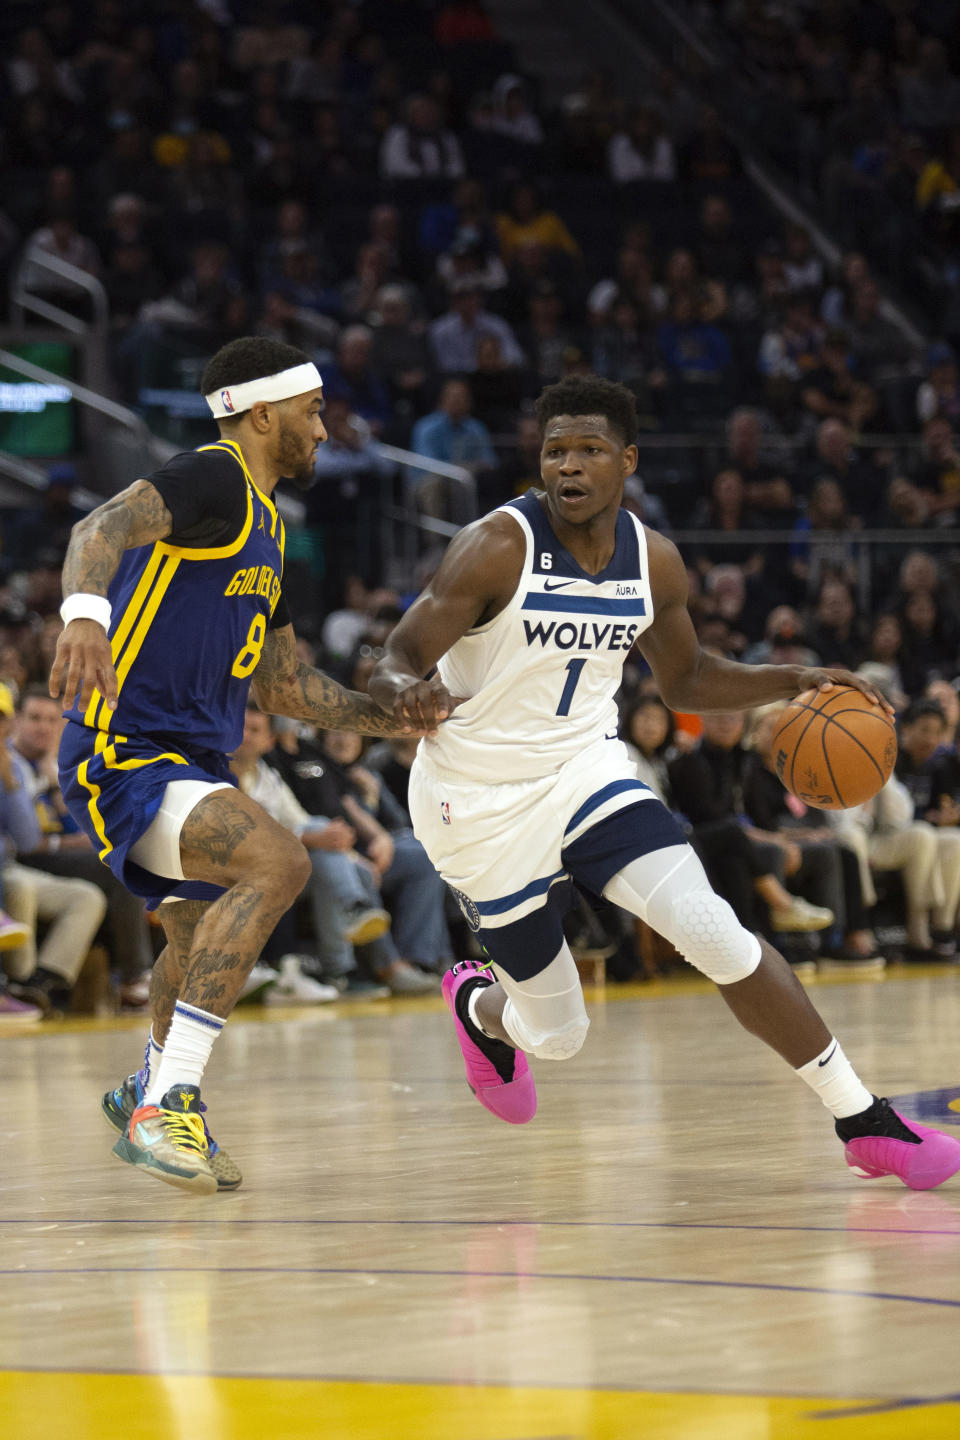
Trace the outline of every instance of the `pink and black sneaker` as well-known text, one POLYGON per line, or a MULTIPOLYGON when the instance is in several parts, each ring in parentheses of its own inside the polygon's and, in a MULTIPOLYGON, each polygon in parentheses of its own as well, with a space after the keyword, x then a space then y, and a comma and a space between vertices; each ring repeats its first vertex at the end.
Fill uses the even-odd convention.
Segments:
POLYGON ((496 1039, 488 1037, 469 1019, 466 1003, 473 988, 493 984, 474 961, 462 961, 445 973, 442 983, 442 993, 453 1017, 470 1089, 482 1105, 507 1123, 524 1124, 533 1119, 537 1107, 536 1091, 525 1054, 496 1039))
POLYGON ((845 1144, 845 1159, 853 1171, 863 1178, 872 1179, 895 1174, 910 1189, 919 1190, 934 1188, 960 1171, 960 1139, 905 1118, 895 1111, 886 1098, 876 1099, 870 1109, 862 1114, 836 1122, 836 1132, 845 1144))

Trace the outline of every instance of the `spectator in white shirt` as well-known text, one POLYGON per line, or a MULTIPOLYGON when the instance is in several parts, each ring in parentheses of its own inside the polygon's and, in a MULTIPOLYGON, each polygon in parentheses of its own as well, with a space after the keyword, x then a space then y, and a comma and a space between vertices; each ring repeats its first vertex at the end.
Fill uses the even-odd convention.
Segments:
POLYGON ((472 276, 455 282, 451 291, 451 308, 429 326, 429 340, 437 366, 445 374, 474 373, 477 368, 477 343, 482 336, 493 335, 499 340, 503 362, 508 367, 521 367, 524 361, 524 355, 509 324, 498 316, 486 311, 483 305, 483 293, 472 276))
POLYGON ((615 183, 622 184, 645 180, 669 182, 676 178, 676 162, 673 144, 664 132, 657 112, 649 106, 640 105, 631 108, 627 117, 626 128, 612 136, 609 142, 607 155, 608 173, 615 183))
POLYGON ((464 160, 459 142, 453 133, 443 128, 441 113, 435 101, 429 96, 417 94, 408 98, 404 123, 395 124, 387 130, 380 150, 380 173, 384 179, 420 179, 427 178, 458 179, 465 173, 464 160))

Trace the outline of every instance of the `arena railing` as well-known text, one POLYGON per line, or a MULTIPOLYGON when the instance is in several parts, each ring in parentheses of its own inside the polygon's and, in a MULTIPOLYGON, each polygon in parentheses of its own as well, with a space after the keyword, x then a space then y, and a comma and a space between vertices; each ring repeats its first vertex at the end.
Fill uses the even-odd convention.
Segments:
POLYGON ((69 391, 71 398, 89 412, 95 423, 89 425, 87 437, 91 453, 90 471, 102 496, 113 494, 130 484, 139 474, 149 473, 176 453, 177 447, 155 436, 142 418, 133 411, 84 385, 37 365, 5 348, 0 348, 0 365, 37 383, 58 387, 69 391))
POLYGON ((107 346, 109 330, 109 303, 106 289, 96 277, 64 260, 28 243, 12 271, 9 296, 11 321, 23 329, 27 313, 55 327, 78 344, 83 364, 83 377, 92 386, 106 390, 110 384, 107 346), (49 277, 67 294, 73 294, 86 305, 90 318, 86 320, 42 293, 43 277, 49 277))
POLYGON ((383 481, 379 500, 380 550, 388 569, 388 582, 407 586, 425 552, 444 543, 478 515, 476 482, 472 472, 465 468, 433 459, 409 450, 375 441, 372 447, 378 456, 397 467, 404 479, 401 489, 405 499, 401 505, 395 497, 392 477, 383 481), (418 509, 414 497, 420 481, 438 476, 449 483, 445 499, 450 519, 425 513, 418 509))

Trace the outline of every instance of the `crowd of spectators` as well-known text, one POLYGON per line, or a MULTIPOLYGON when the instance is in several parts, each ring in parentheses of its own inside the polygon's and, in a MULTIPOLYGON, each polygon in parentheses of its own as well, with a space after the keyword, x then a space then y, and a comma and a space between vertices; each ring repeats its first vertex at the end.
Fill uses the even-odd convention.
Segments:
MULTIPOLYGON (((947 543, 960 515, 958 317, 951 319, 957 184, 955 38, 941 5, 742 1, 690 8, 747 58, 746 76, 804 121, 786 147, 797 167, 810 161, 847 252, 834 273, 802 225, 780 219, 754 189, 721 114, 661 68, 637 105, 620 98, 607 72, 592 69, 551 109, 477 0, 92 0, 52 3, 0 15, 7 57, 0 65, 0 266, 23 264, 28 284, 69 309, 86 303, 36 262, 46 252, 100 278, 108 298, 116 394, 186 446, 209 439, 209 421, 168 414, 163 396, 193 391, 206 357, 236 334, 259 333, 297 344, 316 358, 325 382, 327 432, 301 533, 291 537, 287 583, 305 653, 361 689, 390 628, 437 558, 424 552, 416 574, 386 576, 377 518, 382 499, 459 523, 473 512, 468 496, 429 464, 459 466, 473 477, 481 511, 521 493, 539 477, 539 438, 529 405, 543 384, 590 370, 631 386, 646 439, 685 431, 710 438, 681 490, 642 460, 623 502, 655 529, 704 533, 684 543, 694 619, 704 644, 741 659, 837 663, 869 673, 902 710, 938 686, 940 707, 960 670, 956 609, 957 550, 947 543), (934 255, 944 303, 920 346, 882 297, 911 223, 918 227, 910 255, 934 255), (400 475, 376 442, 412 447, 424 464, 400 475), (872 544, 867 557, 861 530, 917 531, 917 544, 872 544), (863 192, 882 196, 897 224, 864 223, 863 192)), ((339 993, 428 988, 452 951, 443 896, 430 895, 402 815, 410 748, 400 743, 346 755, 344 737, 314 736, 253 718, 236 765, 304 837, 315 863, 310 897, 268 952, 274 998, 310 1003, 339 993), (416 926, 403 907, 417 894, 416 926)), ((50 487, 35 507, 0 515, 0 678, 19 707, 44 682, 58 631, 59 569, 85 467, 83 454, 50 467, 50 487)), ((871 871, 898 848, 852 843, 824 881, 821 861, 751 837, 735 884, 758 927, 805 906, 834 915, 832 950, 850 957, 868 947, 871 871)), ((22 762, 51 781, 46 826, 16 861, 97 889, 105 908, 90 944, 104 944, 125 999, 140 1004, 154 937, 58 809, 49 767, 57 724, 22 762)), ((691 757, 739 751, 731 727, 656 714, 640 659, 628 665, 623 696, 627 727, 662 721, 668 733, 637 751, 667 796, 691 757)), ((5 966, 30 1003, 60 1004, 83 954, 49 962, 46 939, 5 966)), ((911 943, 920 954, 947 944, 946 899, 929 878, 913 886, 911 943)), ((937 792, 917 802, 909 824, 951 826, 937 792)), ((5 898, 14 928, 20 920, 13 875, 5 898)), ((947 704, 943 745, 952 746, 957 720, 947 704)), ((701 830, 729 817, 686 817, 701 830)))
POLYGON ((686 8, 698 29, 737 76, 742 116, 761 145, 823 204, 832 229, 851 250, 863 250, 895 277, 941 332, 955 342, 960 332, 960 230, 960 18, 951 0, 695 0, 686 8))

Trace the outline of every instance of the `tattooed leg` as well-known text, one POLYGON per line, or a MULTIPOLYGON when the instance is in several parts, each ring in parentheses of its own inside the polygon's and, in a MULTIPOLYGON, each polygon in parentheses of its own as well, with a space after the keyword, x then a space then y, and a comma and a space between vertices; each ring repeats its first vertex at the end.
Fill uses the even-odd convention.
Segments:
POLYGON ((223 1018, 229 1015, 264 944, 282 914, 290 907, 311 874, 309 856, 296 837, 273 821, 260 806, 239 792, 217 791, 203 799, 188 816, 181 833, 181 860, 185 877, 227 886, 226 893, 207 907, 194 930, 182 985, 176 998, 223 1018))
POLYGON ((175 1005, 180 995, 196 926, 209 906, 209 901, 185 901, 160 906, 159 917, 168 943, 155 963, 151 977, 150 999, 153 1035, 158 1045, 164 1045, 175 1005))

